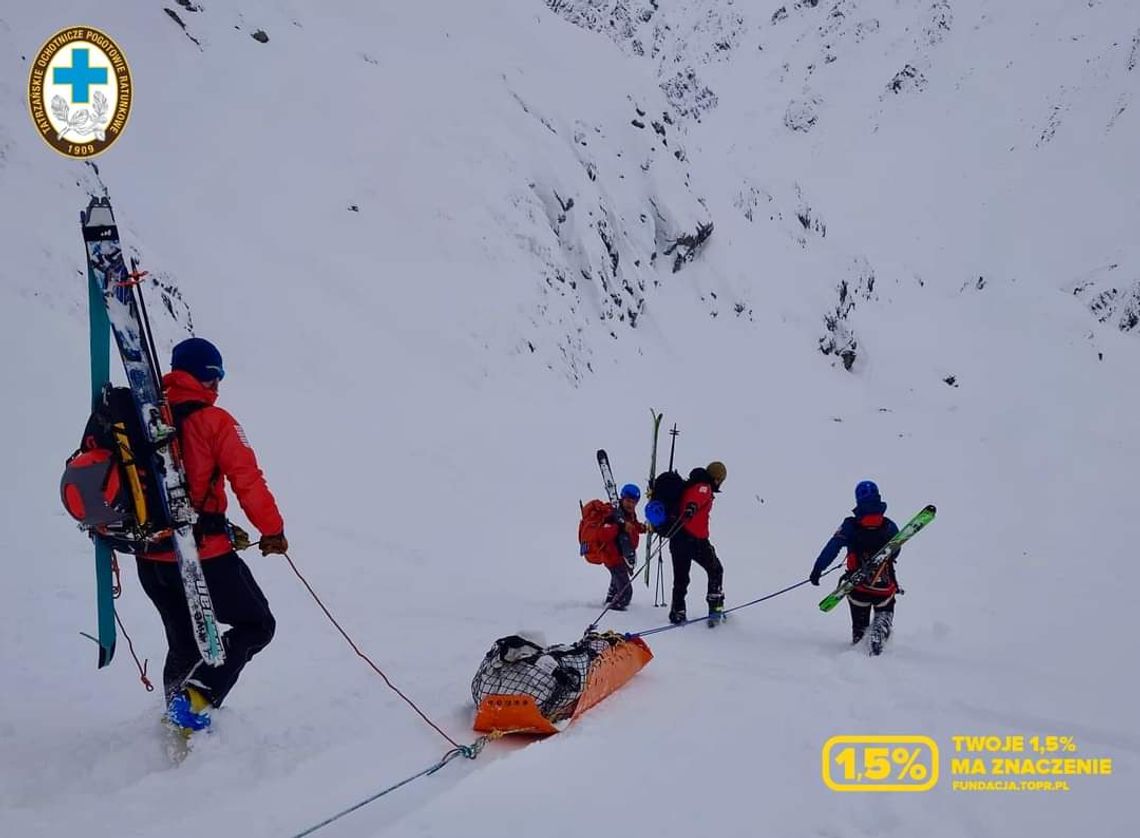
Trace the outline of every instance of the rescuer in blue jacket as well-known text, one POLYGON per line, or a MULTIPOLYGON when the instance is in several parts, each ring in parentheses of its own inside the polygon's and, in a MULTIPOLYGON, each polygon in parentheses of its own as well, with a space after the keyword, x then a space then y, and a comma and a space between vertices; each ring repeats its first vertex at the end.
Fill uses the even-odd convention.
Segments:
MULTIPOLYGON (((887 504, 882 501, 878 487, 873 481, 864 480, 855 487, 856 506, 824 547, 815 562, 809 578, 813 585, 818 585, 823 572, 843 549, 847 549, 846 562, 847 573, 853 573, 879 551, 898 531, 897 525, 885 515, 887 504)), ((894 566, 897 552, 881 565, 876 573, 856 586, 847 597, 852 619, 852 644, 858 644, 870 628, 871 654, 881 654, 883 644, 891 633, 896 595, 899 591, 894 566), (874 608, 874 624, 870 622, 874 608)))

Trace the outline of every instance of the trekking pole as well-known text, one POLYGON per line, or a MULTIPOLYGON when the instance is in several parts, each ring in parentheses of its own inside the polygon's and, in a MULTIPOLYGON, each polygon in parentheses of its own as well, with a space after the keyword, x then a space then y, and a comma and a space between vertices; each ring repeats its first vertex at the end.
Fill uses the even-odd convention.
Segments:
MULTIPOLYGON (((657 583, 655 587, 655 607, 663 607, 667 605, 664 592, 663 569, 663 560, 661 548, 677 529, 676 524, 666 536, 659 536, 659 549, 657 553, 657 583)), ((676 441, 679 431, 675 421, 669 432, 671 437, 669 463, 668 470, 673 472, 676 441)))
POLYGON ((663 560, 659 553, 658 558, 655 592, 655 607, 664 607, 668 604, 666 600, 663 572, 663 560))
POLYGON ((670 530, 669 534, 658 534, 658 546, 656 551, 657 567, 654 607, 663 607, 667 605, 664 594, 663 565, 663 559, 662 554, 664 547, 670 536, 676 529, 676 524, 670 530))
MULTIPOLYGON (((651 499, 656 473, 657 454, 660 423, 663 415, 651 408, 651 416, 653 424, 653 437, 651 449, 651 457, 648 482, 646 486, 647 498, 651 499)), ((650 555, 653 538, 653 534, 649 533, 646 538, 645 553, 647 562, 650 555)), ((645 567, 645 584, 647 588, 650 583, 650 567, 648 562, 645 567)))
POLYGON ((680 434, 675 422, 672 428, 669 432, 671 437, 669 468, 671 472, 674 468, 674 460, 676 437, 680 434))

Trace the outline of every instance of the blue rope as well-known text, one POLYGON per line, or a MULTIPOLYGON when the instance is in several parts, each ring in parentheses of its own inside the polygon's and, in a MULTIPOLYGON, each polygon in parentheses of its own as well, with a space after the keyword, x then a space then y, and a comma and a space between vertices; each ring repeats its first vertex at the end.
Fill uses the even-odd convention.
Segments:
POLYGON ((461 745, 447 752, 438 762, 426 769, 374 794, 367 798, 345 809, 302 832, 296 834, 293 838, 303 838, 389 793, 422 777, 431 775, 438 771, 452 760, 459 756, 474 759, 478 756, 488 740, 489 736, 483 736, 470 745, 461 745))
MULTIPOLYGON (((748 602, 725 610, 722 614, 728 614, 773 598, 788 592, 803 585, 808 584, 810 580, 806 579, 748 602)), ((623 635, 628 639, 647 636, 683 627, 693 623, 704 622, 709 618, 699 617, 682 622, 658 627, 638 632, 627 633, 623 635)), ((843 564, 838 564, 821 573, 821 577, 839 569, 843 564)))

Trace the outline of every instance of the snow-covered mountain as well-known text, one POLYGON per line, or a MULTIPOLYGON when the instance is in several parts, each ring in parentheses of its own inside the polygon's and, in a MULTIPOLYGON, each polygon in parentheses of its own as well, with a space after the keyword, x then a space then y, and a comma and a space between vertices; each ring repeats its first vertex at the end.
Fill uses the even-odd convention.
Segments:
MULTIPOLYGON (((278 637, 251 665, 201 746, 177 769, 162 754, 158 701, 139 686, 124 645, 110 670, 95 672, 90 548, 56 503, 58 475, 87 414, 86 298, 77 214, 91 194, 110 194, 127 244, 160 283, 147 289, 162 352, 191 330, 219 344, 228 366, 221 402, 242 420, 282 507, 295 561, 356 641, 454 738, 472 741, 468 682, 493 639, 526 627, 569 642, 597 615, 607 579, 576 556, 577 502, 600 494, 592 452, 606 446, 622 482, 646 479, 650 406, 680 426, 676 457, 683 470, 721 458, 730 472, 712 519, 730 607, 799 581, 848 508, 856 480, 876 478, 897 520, 933 501, 940 519, 903 554, 896 634, 880 660, 848 648, 845 614, 820 615, 816 589, 799 589, 738 613, 714 634, 697 627, 651 637, 656 658, 630 685, 550 741, 493 744, 330 825, 321 835, 692 834, 871 835, 1133 835, 1140 823, 1126 796, 1140 774, 1140 742, 1131 713, 1138 682, 1128 593, 1140 583, 1126 522, 1135 508, 1135 370, 1140 351, 1139 163, 1140 7, 1128 0, 849 0, 760 4, 738 0, 445 0, 423 3, 86 3, 0 7, 0 348, 11 475, 0 514, 9 596, 0 648, 0 835, 291 835, 433 763, 447 745, 361 664, 279 559, 248 558, 278 617, 278 637), (1067 794, 954 792, 948 774, 927 794, 837 795, 820 782, 820 747, 841 733, 952 735, 1072 735, 1081 755, 1113 758, 1111 777, 1073 777, 1067 794), (112 33, 130 60, 137 100, 123 139, 91 164, 67 162, 36 139, 24 98, 29 58, 54 31, 85 22, 112 33)), ((160 623, 125 560, 119 612, 153 675, 164 653, 160 623)), ((628 613, 607 615, 605 627, 636 632, 665 622, 641 585, 628 613)), ((705 577, 697 569, 688 604, 698 608, 705 577)))

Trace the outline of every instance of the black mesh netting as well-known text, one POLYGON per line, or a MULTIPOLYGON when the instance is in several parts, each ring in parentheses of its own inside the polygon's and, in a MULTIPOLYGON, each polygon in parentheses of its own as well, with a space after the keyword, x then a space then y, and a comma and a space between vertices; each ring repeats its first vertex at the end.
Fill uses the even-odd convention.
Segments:
POLYGON ((574 644, 542 647, 524 637, 514 635, 498 639, 484 658, 472 682, 472 697, 477 707, 488 695, 528 695, 533 696, 541 713, 551 722, 557 722, 570 717, 586 683, 588 670, 592 662, 600 653, 623 641, 620 635, 589 633, 574 644))

